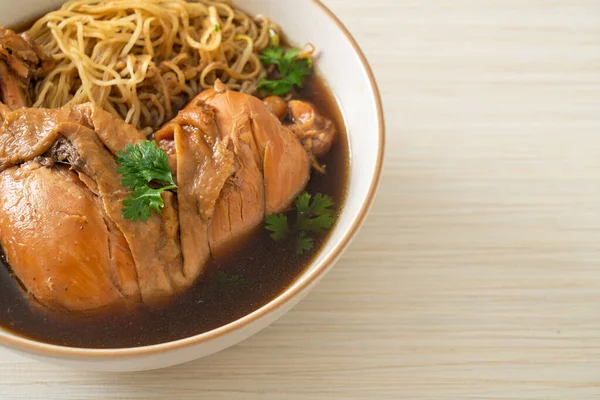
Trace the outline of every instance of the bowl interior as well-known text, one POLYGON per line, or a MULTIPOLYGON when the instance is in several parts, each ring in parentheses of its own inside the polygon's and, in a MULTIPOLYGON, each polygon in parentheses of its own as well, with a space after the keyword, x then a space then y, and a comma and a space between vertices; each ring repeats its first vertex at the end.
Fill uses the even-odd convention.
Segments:
MULTIPOLYGON (((233 2, 253 14, 264 14, 279 24, 291 41, 298 44, 311 43, 320 51, 317 66, 336 98, 343 114, 349 138, 350 157, 351 161, 348 192, 345 207, 329 240, 320 254, 306 271, 285 293, 293 292, 306 283, 304 278, 320 276, 316 272, 321 272, 331 266, 331 262, 348 242, 365 215, 371 202, 378 179, 383 155, 382 118, 377 90, 362 55, 343 27, 324 8, 317 0, 288 1, 274 0, 239 0, 233 2)), ((0 0, 0 25, 11 27, 20 25, 37 17, 47 11, 60 7, 62 0, 21 0, 17 8, 12 0, 0 0)), ((13 339, 12 343, 26 341, 0 328, 1 337, 13 339)), ((47 350, 57 347, 46 345, 47 350)))

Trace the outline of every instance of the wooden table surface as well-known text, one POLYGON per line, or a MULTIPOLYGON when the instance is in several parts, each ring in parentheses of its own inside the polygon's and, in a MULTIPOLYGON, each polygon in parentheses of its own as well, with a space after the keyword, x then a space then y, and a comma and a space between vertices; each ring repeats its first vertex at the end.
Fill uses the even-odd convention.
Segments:
POLYGON ((135 374, 97 374, 65 370, 34 362, 0 349, 0 399, 249 399, 274 400, 337 399, 410 399, 421 400, 516 399, 563 400, 600 399, 600 8, 599 0, 369 0, 365 1, 325 0, 357 37, 372 63, 384 96, 388 141, 385 171, 377 201, 363 230, 337 266, 308 298, 273 326, 240 345, 208 358, 166 370, 135 374))

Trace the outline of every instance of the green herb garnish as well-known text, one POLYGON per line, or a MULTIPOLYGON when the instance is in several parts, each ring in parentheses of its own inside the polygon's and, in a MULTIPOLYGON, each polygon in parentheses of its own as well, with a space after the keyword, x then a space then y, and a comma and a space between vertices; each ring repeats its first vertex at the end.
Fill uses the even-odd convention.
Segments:
POLYGON ((123 217, 135 221, 139 220, 146 222, 151 214, 151 209, 161 214, 164 202, 161 196, 162 192, 177 188, 168 165, 168 156, 164 151, 157 147, 155 142, 144 141, 136 145, 127 144, 125 153, 120 150, 115 162, 121 167, 116 171, 123 176, 121 184, 130 188, 133 196, 123 201, 123 217), (154 187, 150 187, 151 182, 154 187))
POLYGON ((303 254, 311 250, 314 246, 314 240, 310 237, 309 237, 307 233, 303 231, 301 231, 298 235, 295 246, 295 250, 297 254, 303 254))
POLYGON ((270 232, 273 239, 278 242, 284 241, 291 237, 295 239, 295 249, 297 254, 303 254, 314 248, 314 238, 310 235, 320 234, 332 227, 336 220, 333 207, 334 203, 331 197, 321 194, 316 194, 314 197, 305 192, 298 197, 295 202, 296 214, 296 218, 295 225, 291 228, 289 223, 288 218, 285 214, 272 214, 266 218, 266 229, 270 232))
POLYGON ((279 79, 270 80, 265 78, 260 80, 257 88, 273 95, 282 96, 287 94, 293 90, 295 86, 301 88, 303 87, 303 81, 306 76, 310 75, 311 71, 311 60, 308 58, 299 58, 300 49, 292 48, 285 51, 280 46, 270 46, 261 53, 260 59, 263 64, 277 66, 279 74, 279 79))
POLYGON ((220 32, 221 28, 220 29, 220 25, 216 24, 214 26, 214 31, 216 32, 220 32))
POLYGON ((290 230, 287 216, 284 214, 273 214, 266 217, 266 229, 271 232, 271 236, 274 240, 279 241, 286 240, 290 233, 290 230))

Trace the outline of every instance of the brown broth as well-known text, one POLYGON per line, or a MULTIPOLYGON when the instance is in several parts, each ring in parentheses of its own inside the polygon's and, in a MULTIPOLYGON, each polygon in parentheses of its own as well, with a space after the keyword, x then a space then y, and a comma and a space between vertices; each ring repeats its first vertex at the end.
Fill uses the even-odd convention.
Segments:
MULTIPOLYGON (((0 325, 19 335, 40 341, 64 346, 92 348, 118 348, 142 346, 167 342, 192 336, 214 329, 236 320, 254 311, 272 300, 288 288, 302 273, 324 245, 327 237, 319 237, 312 252, 301 256, 296 255, 292 247, 275 243, 264 229, 259 229, 252 238, 251 242, 225 260, 211 262, 206 272, 193 287, 166 305, 158 307, 144 307, 118 312, 106 312, 92 316, 85 316, 75 313, 64 313, 48 310, 40 306, 32 299, 27 299, 5 263, 0 259, 0 325), (221 271, 226 273, 229 279, 223 279, 221 271), (240 276, 239 280, 231 281, 233 276, 240 276)), ((349 153, 344 121, 334 98, 322 79, 315 75, 297 97, 313 102, 322 114, 334 120, 340 133, 329 154, 322 160, 327 166, 327 174, 323 175, 314 172, 307 188, 308 193, 320 192, 330 196, 334 199, 339 212, 344 203, 348 179, 349 153)))

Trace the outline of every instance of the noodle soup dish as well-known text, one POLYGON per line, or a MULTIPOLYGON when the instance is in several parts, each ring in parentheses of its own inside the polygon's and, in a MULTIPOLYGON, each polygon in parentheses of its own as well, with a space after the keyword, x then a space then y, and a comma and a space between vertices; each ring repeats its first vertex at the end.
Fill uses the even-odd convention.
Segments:
POLYGON ((336 18, 317 1, 306 0, 296 7, 301 17, 323 22, 326 39, 293 25, 285 7, 276 1, 258 0, 245 4, 223 0, 71 0, 47 2, 53 9, 32 19, 32 15, 7 18, 0 32, 0 342, 43 358, 79 359, 92 356, 116 358, 101 368, 139 370, 181 362, 231 345, 263 327, 302 298, 338 256, 365 217, 374 193, 382 161, 382 117, 373 78, 358 48, 336 18), (348 77, 329 78, 339 58, 347 65, 348 77), (363 180, 354 182, 356 141, 364 149, 358 159, 363 180), (363 109, 363 117, 343 118, 347 106, 363 109), (168 348, 179 351, 178 358, 160 356, 168 348), (157 356, 151 365, 140 361, 144 355, 157 356), (348 127, 359 132, 350 139, 348 127), (197 350, 185 355, 188 345, 197 350))

